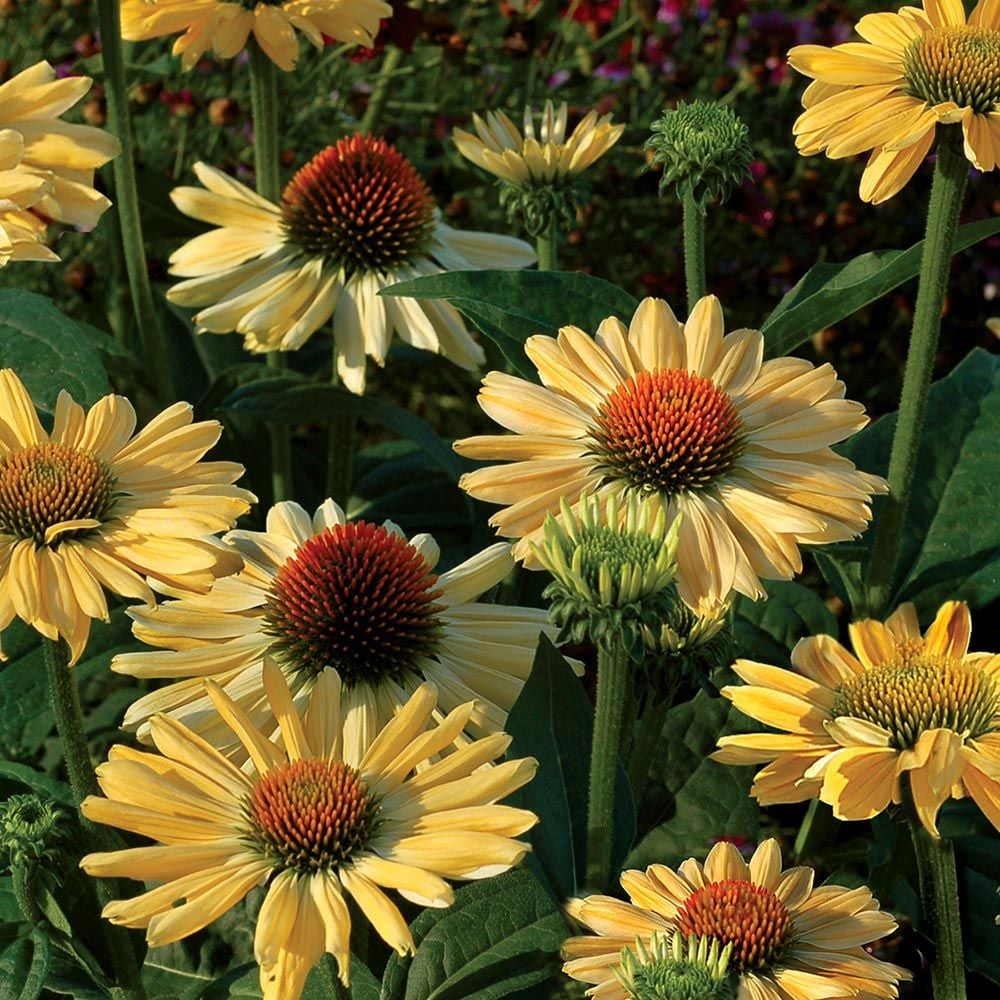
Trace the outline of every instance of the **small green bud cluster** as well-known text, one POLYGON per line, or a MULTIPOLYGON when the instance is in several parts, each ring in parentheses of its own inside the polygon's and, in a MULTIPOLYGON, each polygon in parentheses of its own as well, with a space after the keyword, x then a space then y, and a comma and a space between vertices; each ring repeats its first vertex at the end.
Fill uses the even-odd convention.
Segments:
POLYGON ((646 141, 646 148, 653 151, 652 162, 664 167, 660 182, 660 193, 672 186, 681 200, 690 195, 702 210, 713 200, 726 201, 733 189, 749 176, 749 168, 753 153, 746 126, 729 106, 708 102, 680 103, 675 109, 666 111, 652 126, 653 135, 646 141))
POLYGON ((571 228, 576 220, 576 208, 587 201, 586 187, 574 177, 564 181, 523 186, 510 181, 503 180, 499 182, 499 200, 511 223, 522 222, 528 234, 535 238, 548 234, 553 223, 558 231, 565 231, 571 228))
POLYGON ((637 663, 644 654, 644 634, 658 630, 671 602, 668 591, 676 573, 675 555, 680 524, 677 519, 667 528, 665 512, 659 504, 629 492, 623 503, 616 495, 603 500, 593 495, 581 497, 575 513, 565 500, 561 501, 559 518, 547 516, 540 545, 532 544, 533 554, 555 579, 543 593, 550 601, 550 616, 561 628, 561 639, 598 644, 620 640, 637 663))
POLYGON ((704 937, 690 937, 685 940, 678 930, 671 938, 664 934, 654 935, 647 949, 640 940, 636 940, 635 953, 627 948, 622 950, 619 969, 614 970, 618 980, 633 1000, 735 1000, 736 990, 728 971, 732 943, 721 948, 718 940, 704 937))
POLYGON ((52 803, 34 794, 16 794, 0 803, 0 861, 9 868, 25 865, 33 866, 41 862, 54 860, 58 855, 60 845, 67 833, 67 814, 52 803))

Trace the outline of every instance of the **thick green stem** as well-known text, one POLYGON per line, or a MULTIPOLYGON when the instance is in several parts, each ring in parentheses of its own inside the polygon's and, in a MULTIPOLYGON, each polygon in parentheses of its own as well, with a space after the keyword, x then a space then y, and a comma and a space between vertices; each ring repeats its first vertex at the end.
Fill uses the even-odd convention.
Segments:
POLYGON ((35 875, 34 867, 22 861, 12 864, 11 869, 13 894, 24 919, 33 926, 38 926, 46 919, 37 903, 31 884, 35 875))
POLYGON ((123 152, 113 160, 114 192, 132 304, 150 383, 161 404, 175 399, 167 352, 154 303, 148 272, 139 206, 134 159, 134 145, 130 121, 120 26, 120 0, 97 0, 98 22, 102 48, 105 92, 109 129, 120 141, 123 152))
MULTIPOLYGON (((251 95, 254 136, 254 157, 257 192, 276 205, 281 195, 279 154, 278 97, 275 65, 254 39, 249 41, 251 95)), ((274 502, 291 499, 294 493, 292 467, 291 432, 289 427, 282 425, 269 425, 272 457, 272 489, 274 502)), ((282 352, 274 351, 266 355, 269 367, 280 369, 286 368, 286 360, 282 352)))
POLYGON ((949 840, 932 838, 918 820, 911 820, 911 832, 918 865, 921 898, 924 915, 931 926, 937 951, 931 966, 931 974, 934 1000, 965 1000, 966 992, 957 879, 953 845, 949 840))
POLYGON ((705 253, 705 214, 690 191, 683 198, 683 235, 684 259, 687 293, 688 315, 692 311, 696 303, 707 294, 707 287, 705 253))
POLYGON ((379 122, 392 88, 393 77, 400 64, 403 55, 402 50, 395 46, 388 46, 386 53, 370 99, 359 126, 359 133, 364 134, 373 133, 379 122))
POLYGON ((831 808, 816 798, 810 801, 794 844, 794 855, 797 862, 802 863, 813 856, 819 847, 832 841, 837 824, 831 808))
MULTIPOLYGON (((76 674, 68 665, 68 647, 60 640, 42 639, 51 705, 61 742, 67 772, 75 800, 79 804, 89 795, 99 795, 100 791, 87 747, 76 674)), ((123 1000, 145 1000, 146 995, 128 931, 101 919, 99 911, 95 918, 99 921, 111 958, 113 976, 117 983, 115 995, 123 1000)), ((88 852, 114 851, 122 846, 108 828, 93 823, 81 815, 83 846, 88 852)), ((93 882, 99 908, 120 897, 116 882, 96 877, 93 882)))
POLYGON ((628 655, 622 643, 609 647, 599 646, 597 695, 590 772, 587 851, 587 885, 598 892, 608 889, 611 881, 611 857, 615 782, 629 674, 628 655))
POLYGON ((546 229, 546 230, 536 238, 537 265, 538 271, 552 271, 557 269, 558 227, 554 212, 546 229))
POLYGON ((887 611, 894 589, 902 531, 908 506, 941 324, 941 316, 947 289, 955 237, 970 166, 963 155, 961 127, 955 125, 942 127, 938 145, 938 154, 929 205, 915 312, 888 472, 889 495, 885 499, 875 527, 875 535, 867 582, 868 614, 879 618, 887 611))
MULTIPOLYGON (((332 499, 346 512, 353 482, 353 471, 357 418, 354 413, 341 413, 333 416, 330 421, 328 441, 326 477, 326 496, 332 499)), ((335 385, 339 382, 337 370, 337 347, 334 339, 331 376, 331 384, 335 385)))

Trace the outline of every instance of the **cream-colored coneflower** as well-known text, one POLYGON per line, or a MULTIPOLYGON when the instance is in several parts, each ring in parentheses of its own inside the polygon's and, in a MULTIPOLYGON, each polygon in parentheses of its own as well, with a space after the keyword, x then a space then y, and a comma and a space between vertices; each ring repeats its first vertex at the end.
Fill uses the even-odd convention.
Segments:
POLYGON ((135 434, 136 416, 131 404, 121 396, 107 395, 86 412, 64 390, 58 397, 51 434, 43 429, 29 395, 14 371, 0 369, 0 631, 17 616, 49 639, 65 638, 75 663, 86 645, 92 619, 108 620, 108 609, 102 587, 117 595, 155 603, 149 581, 180 591, 208 591, 217 576, 233 572, 239 565, 238 557, 209 536, 230 528, 256 498, 233 484, 244 471, 237 463, 200 461, 222 434, 216 421, 192 422, 192 408, 184 402, 172 405, 135 434))
POLYGON ((182 57, 182 69, 189 71, 209 48, 220 58, 233 58, 245 49, 251 34, 266 55, 284 71, 294 70, 299 57, 298 31, 319 50, 325 45, 324 36, 340 42, 371 46, 378 31, 380 20, 392 16, 392 7, 382 0, 122 0, 121 13, 122 37, 129 41, 139 41, 179 34, 172 52, 182 57))
POLYGON ((188 242, 171 257, 171 273, 189 279, 171 288, 167 298, 180 305, 201 308, 194 318, 201 331, 243 333, 248 351, 295 350, 332 318, 339 376, 349 390, 364 392, 366 355, 383 365, 395 332, 410 345, 441 354, 462 368, 475 369, 485 358, 481 347, 471 337, 457 311, 445 302, 378 296, 381 289, 407 279, 448 270, 525 267, 536 259, 528 244, 509 237, 455 230, 443 223, 427 185, 406 158, 384 140, 355 134, 322 151, 294 175, 276 206, 216 169, 198 163, 194 170, 206 189, 182 187, 173 192, 174 202, 183 213, 220 227, 188 242))
POLYGON ((507 544, 496 544, 443 574, 434 573, 440 550, 431 535, 419 534, 409 541, 393 523, 347 522, 342 509, 328 499, 311 518, 297 503, 281 502, 269 511, 266 532, 234 531, 223 539, 245 564, 240 573, 219 581, 211 592, 132 611, 136 636, 161 650, 116 656, 112 669, 144 678, 169 678, 174 682, 141 698, 129 708, 124 723, 148 739, 150 715, 167 712, 227 751, 227 729, 204 692, 202 678, 214 678, 261 727, 275 726, 259 681, 263 658, 269 655, 283 670, 296 697, 306 697, 325 667, 336 667, 343 681, 346 729, 370 734, 384 725, 425 679, 436 683, 444 711, 475 699, 469 731, 478 734, 498 731, 530 672, 540 631, 554 637, 543 610, 479 603, 477 599, 498 584, 514 565, 507 544))
POLYGON ((53 191, 52 176, 44 172, 19 169, 23 155, 24 141, 20 133, 10 129, 2 129, 0 133, 0 268, 12 260, 58 260, 57 256, 42 243, 46 227, 44 221, 29 210, 53 191))
POLYGON ((817 45, 795 46, 788 54, 790 65, 814 80, 803 94, 804 112, 795 124, 796 143, 803 156, 824 152, 833 159, 872 151, 861 181, 861 198, 877 204, 891 198, 909 181, 932 147, 939 123, 962 123, 966 157, 981 170, 990 171, 1000 165, 1000 0, 981 0, 967 19, 962 0, 924 0, 923 7, 905 6, 896 13, 882 12, 865 15, 856 26, 864 42, 849 42, 831 48, 817 45))
POLYGON ((500 758, 511 739, 502 733, 474 742, 434 764, 428 761, 454 744, 474 710, 470 703, 456 708, 437 724, 431 721, 437 699, 433 684, 421 685, 386 727, 364 735, 341 727, 346 711, 337 672, 327 669, 317 680, 308 708, 300 714, 280 670, 268 663, 262 676, 271 711, 280 724, 280 743, 273 742, 219 687, 208 682, 211 701, 245 748, 254 768, 243 772, 183 725, 163 715, 151 720, 152 738, 162 757, 117 745, 97 773, 105 798, 89 797, 81 807, 87 818, 151 838, 157 845, 86 856, 80 864, 93 875, 164 883, 136 898, 108 903, 103 916, 124 927, 144 928, 151 947, 172 943, 203 928, 237 904, 255 886, 267 883, 267 892, 256 923, 255 948, 264 1000, 297 1000, 312 966, 327 952, 335 956, 343 983, 349 983, 351 917, 344 898, 350 897, 378 934, 400 954, 413 954, 414 943, 404 918, 383 890, 393 889, 418 906, 447 907, 454 899, 447 879, 481 879, 501 873, 518 863, 529 848, 515 838, 538 822, 533 812, 495 804, 530 780, 537 766, 533 759, 508 760, 484 772, 481 766, 500 758))
POLYGON ((914 807, 926 830, 937 837, 936 816, 945 799, 970 795, 988 819, 1000 831, 1000 654, 970 653, 971 619, 966 603, 947 602, 923 636, 912 604, 903 604, 883 623, 869 619, 850 625, 853 654, 830 636, 808 637, 799 641, 792 653, 793 671, 742 660, 733 669, 747 684, 728 687, 721 692, 741 711, 781 732, 722 737, 714 757, 724 763, 770 763, 758 775, 751 792, 763 803, 792 802, 818 797, 832 806, 836 817, 847 820, 869 819, 901 799, 903 778, 907 776, 914 807))
POLYGON ((905 970, 870 956, 863 946, 895 931, 896 923, 865 887, 851 889, 834 885, 814 886, 814 870, 800 866, 782 872, 782 858, 776 840, 762 842, 747 865, 734 845, 722 842, 714 846, 703 865, 689 858, 676 871, 663 865, 651 865, 645 873, 631 869, 622 874, 621 883, 632 901, 628 903, 603 895, 570 902, 569 914, 598 935, 571 938, 564 944, 565 972, 574 979, 595 985, 587 993, 603 1000, 630 1000, 619 978, 623 949, 635 950, 638 941, 646 948, 654 938, 679 931, 684 938, 701 938, 731 946, 727 967, 739 980, 738 1000, 829 1000, 855 996, 867 1000, 897 997, 897 982, 910 976, 905 970))
POLYGON ((460 129, 454 130, 453 139, 460 153, 473 163, 503 180, 522 186, 559 184, 574 177, 590 167, 618 141, 626 126, 611 124, 611 114, 600 115, 594 110, 589 111, 567 138, 567 106, 564 102, 557 108, 547 100, 536 136, 532 108, 525 109, 523 134, 504 112, 489 112, 484 119, 473 113, 474 134, 460 129))
POLYGON ((541 537, 546 513, 558 514, 561 498, 575 509, 583 492, 596 492, 600 497, 636 491, 658 499, 668 511, 668 523, 681 516, 677 553, 679 594, 692 607, 713 615, 733 589, 756 599, 764 594, 761 579, 788 579, 801 569, 800 544, 821 544, 854 537, 870 520, 870 496, 885 489, 881 480, 861 472, 829 448, 868 423, 861 404, 844 399, 845 388, 831 367, 792 357, 762 362, 763 338, 756 330, 737 330, 724 337, 722 308, 714 296, 701 299, 683 327, 663 301, 650 298, 642 301, 628 328, 614 317, 603 321, 595 338, 575 327, 562 328, 558 337, 532 336, 524 348, 540 374, 542 386, 495 371, 485 377, 478 401, 485 412, 515 435, 473 437, 455 443, 456 451, 471 458, 508 460, 514 464, 487 467, 464 475, 460 485, 478 499, 510 505, 490 519, 502 536, 518 538, 514 558, 528 558, 541 537))
MULTIPOLYGON (((59 117, 77 104, 92 87, 92 79, 80 76, 57 79, 52 66, 42 61, 14 76, 0 87, 0 131, 11 131, 20 136, 21 146, 15 170, 45 182, 46 190, 30 204, 30 214, 16 215, 12 221, 19 234, 11 241, 38 244, 47 222, 53 221, 88 229, 94 227, 112 202, 94 189, 94 171, 120 153, 120 144, 114 136, 99 128, 65 122, 59 117)), ((54 254, 27 246, 20 253, 34 253, 33 259, 57 260, 54 254)), ((4 211, 4 197, 0 194, 0 211, 4 211)))

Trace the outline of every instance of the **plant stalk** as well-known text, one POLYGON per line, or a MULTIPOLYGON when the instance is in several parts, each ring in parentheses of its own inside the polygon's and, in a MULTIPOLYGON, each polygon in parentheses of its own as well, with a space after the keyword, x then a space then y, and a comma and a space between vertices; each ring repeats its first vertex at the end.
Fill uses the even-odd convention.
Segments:
POLYGON ((931 968, 931 975, 934 1000, 966 1000, 966 991, 957 879, 953 844, 949 840, 932 838, 918 820, 910 820, 911 832, 918 865, 921 899, 923 911, 933 930, 936 952, 931 968))
MULTIPOLYGON (((69 650, 63 641, 43 638, 42 642, 51 704, 55 718, 71 788, 78 805, 89 795, 100 795, 100 790, 87 747, 76 675, 68 665, 69 650)), ((97 916, 112 962, 112 974, 117 984, 113 995, 120 1000, 145 1000, 146 995, 128 931, 101 919, 99 910, 108 903, 120 897, 116 881, 94 877, 92 881, 99 906, 97 916)), ((81 814, 80 818, 83 835, 83 846, 87 852, 119 850, 121 846, 110 830, 89 820, 81 814)))
POLYGON ((557 269, 557 252, 559 232, 555 213, 553 213, 545 230, 536 239, 537 267, 538 271, 552 271, 557 269))
POLYGON ((656 752, 668 712, 672 706, 673 697, 667 697, 656 706, 648 707, 638 722, 628 759, 628 774, 629 782, 637 808, 640 803, 647 784, 651 764, 656 752))
POLYGON ((623 644, 619 642, 612 645, 601 644, 598 651, 598 671, 597 694, 590 769, 588 827, 586 868, 588 887, 603 892, 609 887, 611 879, 611 858, 615 783, 629 675, 629 658, 623 644))
MULTIPOLYGON (((328 433, 327 463, 325 484, 326 488, 326 496, 332 499, 346 512, 353 482, 353 471, 357 421, 356 413, 337 413, 331 418, 328 433)), ((333 350, 331 361, 331 385, 336 386, 339 381, 337 369, 338 350, 332 332, 333 350)))
POLYGON ((368 104, 360 123, 358 131, 363 135, 373 133, 380 120, 392 88, 393 77, 402 59, 403 54, 402 50, 394 45, 389 45, 387 50, 368 104))
POLYGON ((134 142, 130 123, 120 23, 120 0, 98 0, 97 7, 104 71, 104 81, 109 130, 120 140, 122 151, 112 162, 116 206, 130 292, 141 345, 151 385, 160 403, 167 403, 175 399, 168 354, 156 310, 149 278, 138 198, 134 157, 134 142))
POLYGON ((880 618, 887 610, 894 591, 902 534, 912 486, 927 400, 936 354, 956 232, 970 166, 963 155, 961 126, 953 125, 942 127, 929 205, 915 312, 888 472, 889 495, 884 499, 876 525, 871 559, 867 577, 868 614, 880 618))
POLYGON ((706 264, 705 255, 705 215, 702 209, 697 203, 692 192, 687 191, 683 199, 683 240, 688 312, 689 316, 698 301, 707 294, 706 264))
MULTIPOLYGON (((254 155, 256 186, 260 195, 275 204, 279 204, 281 195, 280 174, 277 82, 275 65, 260 47, 255 38, 250 38, 249 43, 251 95, 254 136, 254 155)), ((291 427, 271 423, 268 427, 272 456, 272 490, 274 503, 292 498, 294 493, 292 467, 291 427)), ((279 350, 267 353, 267 366, 280 370, 287 368, 286 357, 279 350)))

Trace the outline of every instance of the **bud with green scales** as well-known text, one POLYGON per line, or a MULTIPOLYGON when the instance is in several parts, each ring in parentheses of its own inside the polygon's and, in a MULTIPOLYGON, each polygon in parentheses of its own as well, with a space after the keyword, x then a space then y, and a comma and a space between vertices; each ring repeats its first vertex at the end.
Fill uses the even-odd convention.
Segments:
POLYGON ((55 860, 68 833, 68 818, 66 812, 48 800, 34 794, 15 794, 0 803, 0 863, 11 868, 24 865, 33 866, 55 860))
POLYGON ((719 940, 705 937, 684 937, 676 930, 671 938, 664 934, 654 934, 648 946, 638 939, 634 949, 623 948, 619 968, 615 970, 617 978, 632 1000, 735 1000, 737 992, 728 971, 732 943, 721 948, 719 940))
POLYGON ((669 187, 675 188, 680 201, 690 194, 703 213, 708 202, 718 199, 724 203, 734 188, 750 176, 749 169, 753 154, 747 127, 729 106, 711 102, 680 103, 675 109, 667 110, 652 126, 653 133, 644 146, 653 152, 652 162, 664 167, 659 186, 661 195, 669 187))
POLYGON ((541 544, 531 543, 534 556, 555 578, 542 595, 550 600, 549 616, 561 629, 561 639, 598 644, 621 643, 636 663, 643 658, 645 633, 658 630, 672 604, 671 586, 676 570, 675 556, 680 525, 677 519, 668 527, 665 512, 659 503, 630 492, 622 499, 614 495, 605 499, 590 494, 580 498, 575 513, 565 499, 561 500, 559 517, 546 517, 541 544))

